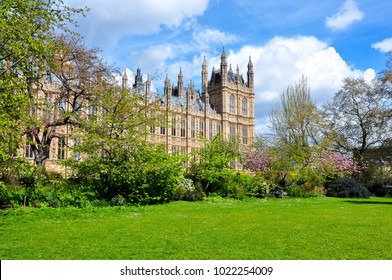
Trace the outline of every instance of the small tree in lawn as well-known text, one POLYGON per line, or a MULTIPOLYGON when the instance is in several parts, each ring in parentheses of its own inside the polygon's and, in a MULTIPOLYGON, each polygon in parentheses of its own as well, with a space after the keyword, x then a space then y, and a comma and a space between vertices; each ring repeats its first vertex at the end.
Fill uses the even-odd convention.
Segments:
POLYGON ((91 109, 104 83, 111 79, 112 73, 112 69, 104 63, 100 57, 98 49, 87 49, 79 40, 79 38, 61 36, 56 39, 56 51, 53 60, 48 61, 45 78, 38 85, 35 92, 31 97, 31 102, 33 105, 33 113, 34 117, 33 121, 29 122, 25 131, 26 137, 32 149, 36 165, 43 165, 49 157, 50 148, 54 138, 60 139, 71 135, 66 135, 81 126, 87 115, 91 114, 91 109))
POLYGON ((66 6, 62 0, 45 1, 41 0, 2 0, 0 6, 0 114, 0 164, 10 162, 10 158, 15 155, 20 143, 20 139, 33 119, 29 113, 31 108, 34 90, 42 76, 43 70, 46 70, 48 60, 52 59, 56 49, 55 33, 60 32, 67 34, 74 33, 68 27, 76 24, 72 17, 76 14, 85 12, 81 9, 73 9, 66 6))
POLYGON ((222 191, 224 193, 224 189, 228 186, 232 172, 235 170, 235 161, 240 159, 241 155, 238 144, 235 140, 226 140, 219 134, 209 141, 205 140, 203 149, 197 153, 195 158, 191 163, 190 173, 194 181, 202 184, 203 188, 206 193, 218 192, 222 191))

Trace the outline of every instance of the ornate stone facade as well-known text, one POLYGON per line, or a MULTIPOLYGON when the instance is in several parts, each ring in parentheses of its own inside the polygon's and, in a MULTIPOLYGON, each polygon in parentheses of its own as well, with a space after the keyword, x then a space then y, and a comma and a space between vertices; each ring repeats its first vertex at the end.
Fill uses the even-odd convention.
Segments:
MULTIPOLYGON (((254 140, 254 76, 253 67, 250 57, 248 62, 247 81, 240 75, 238 65, 235 73, 228 67, 226 54, 223 49, 221 56, 220 69, 213 69, 209 77, 206 60, 202 63, 201 80, 201 92, 196 90, 192 81, 185 87, 181 68, 178 75, 177 85, 172 85, 167 75, 164 84, 164 95, 151 91, 151 82, 148 78, 144 83, 140 69, 137 69, 134 83, 130 89, 138 91, 148 99, 160 100, 161 105, 159 114, 162 119, 161 125, 157 127, 149 127, 150 132, 147 141, 164 144, 168 151, 172 153, 188 154, 201 148, 203 144, 202 139, 210 139, 218 134, 228 138, 236 139, 244 147, 250 146, 254 140)), ((68 148, 78 144, 76 140, 68 136, 72 129, 68 124, 54 129, 50 132, 60 136, 53 139, 50 146, 49 157, 44 163, 48 169, 67 174, 66 167, 58 165, 58 160, 73 158, 77 160, 82 160, 82 156, 68 148)), ((37 94, 37 98, 45 98, 46 105, 49 109, 39 112, 35 112, 37 118, 43 121, 52 119, 58 114, 72 110, 71 106, 72 102, 64 102, 58 94, 59 83, 50 79, 50 81, 43 81, 46 96, 41 90, 37 94)), ((32 152, 31 145, 27 142, 20 152, 24 157, 32 161, 34 156, 32 152)), ((128 78, 124 72, 122 82, 124 87, 128 85, 128 78)), ((89 114, 90 107, 86 108, 86 114, 89 114)))
MULTIPOLYGON (((176 86, 171 84, 168 75, 164 82, 164 96, 162 100, 162 110, 166 111, 165 123, 160 127, 149 128, 151 133, 149 141, 165 144, 168 151, 186 154, 202 147, 202 138, 210 139, 218 133, 227 138, 237 139, 244 146, 249 146, 253 143, 255 130, 254 119, 254 78, 253 65, 250 57, 248 64, 247 81, 240 75, 238 65, 234 74, 230 64, 228 69, 226 53, 222 50, 220 69, 213 69, 209 80, 206 59, 202 65, 201 78, 202 92, 195 90, 194 85, 191 81, 186 89, 184 85, 182 70, 180 69, 176 86)), ((150 91, 150 81, 143 82, 140 70, 138 68, 133 89, 145 91, 149 96, 159 95, 150 91)), ((123 85, 127 84, 128 79, 125 73, 123 79, 123 85)))

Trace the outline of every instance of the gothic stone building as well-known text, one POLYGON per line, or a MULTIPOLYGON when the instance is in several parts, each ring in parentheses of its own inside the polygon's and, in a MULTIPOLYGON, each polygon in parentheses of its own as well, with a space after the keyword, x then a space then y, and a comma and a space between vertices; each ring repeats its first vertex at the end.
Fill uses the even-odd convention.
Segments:
MULTIPOLYGON (((149 141, 164 144, 169 152, 187 154, 202 147, 202 138, 209 139, 218 134, 228 139, 236 139, 244 147, 250 146, 253 142, 255 129, 254 120, 254 76, 253 67, 250 57, 248 65, 247 81, 240 75, 238 65, 235 73, 228 67, 226 54, 223 49, 221 57, 220 69, 213 69, 209 79, 206 60, 202 64, 201 78, 202 92, 195 90, 194 85, 191 81, 186 89, 184 85, 183 75, 180 69, 176 86, 172 85, 167 74, 164 83, 164 95, 162 99, 162 110, 166 110, 166 123, 159 127, 151 127, 149 141)), ((150 92, 150 81, 143 82, 140 70, 138 68, 133 89, 140 89, 152 98, 159 94, 150 92)), ((127 85, 128 79, 124 72, 123 85, 127 85)))
MULTIPOLYGON (((164 95, 151 91, 151 80, 143 81, 140 69, 138 69, 135 78, 135 82, 130 90, 137 90, 153 99, 159 99, 161 103, 161 110, 160 115, 166 116, 159 127, 149 127, 150 132, 147 141, 164 144, 169 153, 188 154, 201 148, 203 144, 202 139, 212 139, 217 133, 228 139, 236 139, 244 147, 250 146, 253 142, 254 136, 254 74, 251 59, 248 64, 247 81, 240 75, 238 65, 235 73, 228 67, 226 54, 223 49, 221 57, 220 69, 213 69, 209 77, 205 58, 202 65, 201 78, 202 92, 196 90, 192 81, 185 88, 182 71, 180 69, 176 86, 172 85, 167 75, 164 84, 164 95)), ((65 136, 52 140, 49 159, 44 162, 48 169, 67 174, 66 168, 58 164, 58 160, 73 158, 77 161, 81 159, 80 155, 67 148, 78 144, 76 140, 68 136, 69 127, 65 125, 56 131, 65 136)), ((49 106, 55 108, 54 103, 58 104, 59 109, 52 112, 41 112, 42 117, 50 117, 54 114, 59 114, 59 111, 68 111, 70 105, 57 97, 57 84, 52 81, 45 81, 44 84, 47 94, 46 100, 49 106)), ((31 145, 27 143, 21 153, 29 160, 33 160, 31 145)), ((123 86, 127 85, 128 79, 124 72, 123 78, 123 86)))

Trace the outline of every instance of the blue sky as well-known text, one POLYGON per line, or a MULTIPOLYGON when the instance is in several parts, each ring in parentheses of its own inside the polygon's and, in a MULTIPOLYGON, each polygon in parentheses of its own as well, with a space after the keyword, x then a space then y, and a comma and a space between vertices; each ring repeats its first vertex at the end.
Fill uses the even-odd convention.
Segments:
MULTIPOLYGON (((201 67, 205 55, 210 72, 213 66, 218 67, 223 46, 233 69, 239 64, 240 72, 246 75, 246 66, 250 55, 254 64, 255 78, 255 102, 256 132, 262 133, 268 130, 268 117, 272 109, 279 103, 280 95, 286 88, 299 80, 302 74, 307 77, 314 101, 318 104, 331 100, 335 92, 339 90, 345 77, 363 77, 370 80, 385 67, 386 58, 385 53, 392 50, 392 5, 390 0, 295 0, 105 0, 66 0, 65 3, 73 7, 87 6, 91 9, 85 18, 78 19, 80 26, 78 30, 84 37, 88 46, 101 48, 105 57, 121 69, 126 69, 130 78, 139 66, 144 74, 168 73, 172 83, 176 83, 178 73, 181 66, 185 81, 193 81, 199 88, 201 67)), ((164 76, 154 76, 153 85, 161 92, 164 76)))

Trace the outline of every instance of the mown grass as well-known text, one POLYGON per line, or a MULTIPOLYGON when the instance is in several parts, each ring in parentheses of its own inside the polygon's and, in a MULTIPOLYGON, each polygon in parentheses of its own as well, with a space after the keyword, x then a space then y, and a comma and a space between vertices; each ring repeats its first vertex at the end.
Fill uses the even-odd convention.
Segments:
POLYGON ((0 213, 0 259, 136 259, 140 260, 159 259, 171 260, 176 259, 197 259, 201 260, 212 259, 226 260, 233 259, 293 259, 297 260, 320 259, 392 259, 392 199, 382 198, 360 199, 342 199, 320 197, 303 199, 271 199, 265 200, 253 199, 242 201, 226 200, 195 202, 175 202, 163 205, 118 208, 50 209, 21 208, 0 213))

